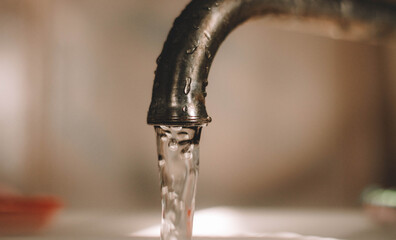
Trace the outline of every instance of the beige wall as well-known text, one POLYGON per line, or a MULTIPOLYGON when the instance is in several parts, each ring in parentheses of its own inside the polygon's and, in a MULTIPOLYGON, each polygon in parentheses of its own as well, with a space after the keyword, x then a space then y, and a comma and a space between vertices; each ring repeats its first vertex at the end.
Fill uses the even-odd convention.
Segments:
MULTIPOLYGON (((150 99, 155 61, 173 21, 188 1, 132 1, 128 0, 108 1, 103 0, 65 1, 38 0, 34 1, 1 1, 0 6, 0 132, 0 181, 17 187, 27 192, 41 192, 59 195, 72 207, 96 207, 131 208, 159 206, 158 182, 154 133, 152 127, 146 125, 145 120, 150 99)), ((361 190, 367 185, 381 180, 382 155, 381 95, 379 82, 384 78, 382 63, 391 61, 381 55, 378 47, 283 30, 273 27, 266 20, 247 23, 230 35, 217 54, 209 78, 207 105, 214 122, 203 130, 201 149, 201 163, 198 193, 198 206, 230 204, 252 205, 356 205, 361 190)))

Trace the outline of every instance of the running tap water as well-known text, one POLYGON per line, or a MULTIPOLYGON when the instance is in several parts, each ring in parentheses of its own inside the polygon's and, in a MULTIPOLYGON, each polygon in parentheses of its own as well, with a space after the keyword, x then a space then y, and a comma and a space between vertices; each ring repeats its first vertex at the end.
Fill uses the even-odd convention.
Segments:
POLYGON ((195 206, 195 196, 198 173, 199 159, 199 144, 201 129, 203 127, 178 127, 156 126, 157 140, 158 164, 160 172, 160 178, 162 198, 162 212, 161 239, 173 240, 184 239, 191 239, 192 231, 193 218, 195 206))
POLYGON ((207 80, 213 59, 220 45, 229 33, 243 22, 255 17, 288 17, 303 21, 309 19, 316 19, 330 21, 339 28, 340 32, 347 32, 355 27, 364 30, 365 34, 358 36, 363 40, 379 42, 395 39, 396 25, 396 4, 386 0, 192 0, 175 21, 160 55, 157 59, 157 68, 153 87, 152 98, 147 119, 148 124, 154 125, 156 130, 161 180, 163 215, 161 240, 189 240, 191 236, 192 221, 196 181, 198 172, 198 144, 202 126, 208 124, 211 120, 206 111, 205 103, 207 80))

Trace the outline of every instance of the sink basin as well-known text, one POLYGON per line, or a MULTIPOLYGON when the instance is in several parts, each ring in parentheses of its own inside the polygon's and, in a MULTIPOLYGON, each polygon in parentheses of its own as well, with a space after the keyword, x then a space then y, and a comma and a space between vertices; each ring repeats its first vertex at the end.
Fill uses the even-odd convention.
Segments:
MULTIPOLYGON (((251 240, 255 238, 263 240, 331 240, 338 239, 361 240, 396 240, 396 229, 380 227, 373 222, 359 209, 287 209, 245 208, 216 207, 197 211, 194 220, 194 239, 204 240, 209 239, 246 239, 251 240), (320 237, 310 237, 308 236, 322 236, 320 237)), ((12 240, 21 240, 84 239, 131 239, 142 239, 146 240, 159 239, 159 229, 160 213, 156 211, 135 213, 131 212, 96 212, 64 211, 46 232, 33 236, 12 237, 12 240)))

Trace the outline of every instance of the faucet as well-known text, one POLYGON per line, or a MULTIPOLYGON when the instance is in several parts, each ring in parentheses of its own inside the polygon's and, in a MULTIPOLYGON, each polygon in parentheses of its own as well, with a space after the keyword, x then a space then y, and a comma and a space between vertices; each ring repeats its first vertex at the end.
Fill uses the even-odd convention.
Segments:
POLYGON ((176 19, 164 45, 163 49, 157 60, 158 65, 156 69, 151 102, 146 123, 153 125, 182 126, 196 126, 208 124, 211 120, 206 111, 205 103, 207 80, 212 61, 220 45, 229 33, 243 22, 256 17, 279 17, 292 16, 302 20, 308 19, 331 20, 343 31, 347 32, 355 26, 364 29, 365 34, 363 39, 376 42, 380 42, 396 38, 396 4, 390 1, 368 0, 192 0, 176 19))

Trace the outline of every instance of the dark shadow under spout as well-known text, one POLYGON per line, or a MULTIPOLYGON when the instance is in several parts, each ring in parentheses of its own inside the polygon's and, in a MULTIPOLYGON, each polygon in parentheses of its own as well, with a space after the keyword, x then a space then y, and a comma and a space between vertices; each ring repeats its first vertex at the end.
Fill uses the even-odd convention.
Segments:
POLYGON ((353 26, 358 25, 364 27, 366 34, 365 40, 381 40, 395 37, 396 27, 396 4, 392 4, 388 1, 370 0, 222 0, 193 0, 183 11, 180 16, 176 19, 165 43, 161 54, 157 60, 158 64, 154 82, 152 99, 147 119, 148 124, 156 125, 183 126, 201 125, 209 123, 211 120, 206 111, 205 104, 207 78, 213 58, 222 42, 229 33, 240 24, 249 19, 259 16, 290 16, 304 19, 308 18, 328 20, 332 20, 342 29, 348 30, 353 26))

